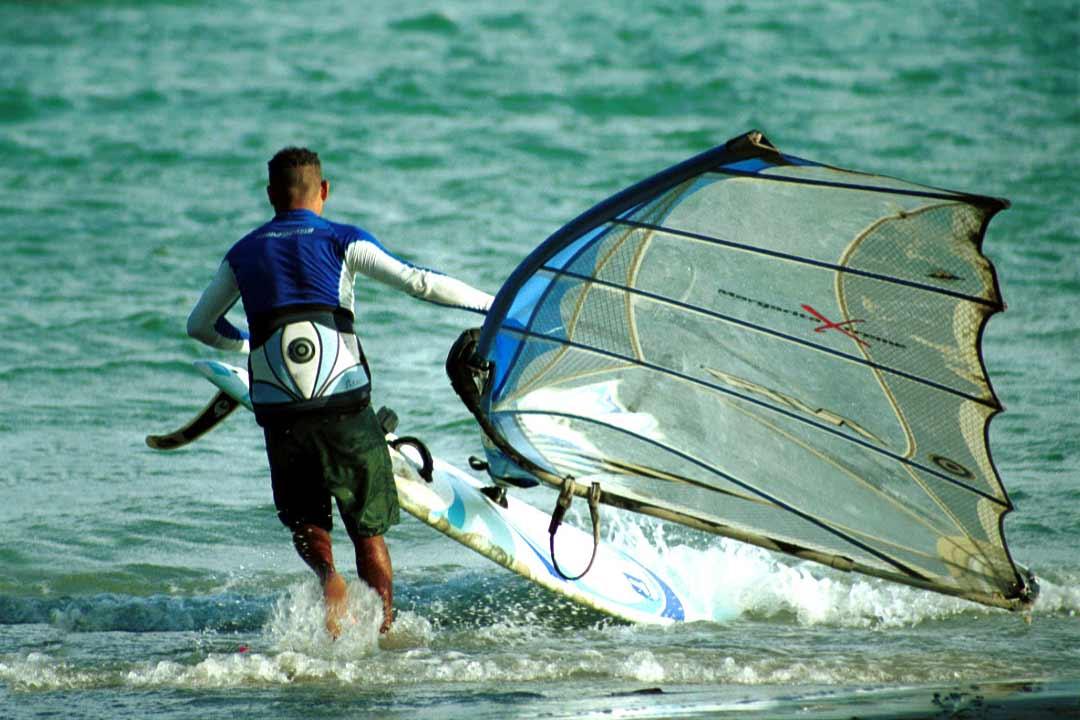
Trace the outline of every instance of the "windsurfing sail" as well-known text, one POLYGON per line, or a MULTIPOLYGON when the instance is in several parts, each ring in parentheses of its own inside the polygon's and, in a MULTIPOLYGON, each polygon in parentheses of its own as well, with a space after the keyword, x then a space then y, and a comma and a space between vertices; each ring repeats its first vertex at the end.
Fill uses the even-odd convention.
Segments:
POLYGON ((489 467, 495 479, 536 478, 557 486, 576 479, 578 495, 599 482, 601 502, 664 518, 806 559, 996 606, 1019 610, 1034 601, 1035 579, 1014 564, 1005 542, 1002 519, 1012 508, 988 449, 988 422, 1001 409, 983 364, 979 342, 988 317, 1004 308, 992 264, 980 251, 987 224, 1008 202, 832 167, 781 153, 754 131, 663 171, 601 202, 553 234, 525 259, 502 287, 477 338, 464 336, 447 362, 452 379, 484 430, 489 467))

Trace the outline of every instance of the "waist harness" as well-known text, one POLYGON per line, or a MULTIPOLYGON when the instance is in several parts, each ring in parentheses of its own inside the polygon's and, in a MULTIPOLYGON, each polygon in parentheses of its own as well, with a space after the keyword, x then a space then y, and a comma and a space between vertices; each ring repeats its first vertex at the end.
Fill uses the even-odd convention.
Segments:
POLYGON ((369 404, 371 383, 369 370, 358 339, 353 331, 351 319, 330 311, 309 311, 278 316, 260 335, 265 339, 250 352, 248 365, 251 381, 251 400, 259 424, 303 413, 324 410, 361 409, 369 404))

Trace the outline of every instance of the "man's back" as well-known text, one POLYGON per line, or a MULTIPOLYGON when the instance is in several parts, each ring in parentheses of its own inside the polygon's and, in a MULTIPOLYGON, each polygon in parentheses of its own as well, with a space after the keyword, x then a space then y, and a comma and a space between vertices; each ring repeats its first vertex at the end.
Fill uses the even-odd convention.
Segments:
POLYGON ((352 281, 351 273, 345 278, 341 275, 346 268, 346 251, 350 243, 359 241, 376 242, 372 236, 359 228, 328 221, 309 210, 300 209, 279 213, 274 219, 251 232, 232 247, 226 257, 240 291, 245 311, 250 319, 293 305, 317 305, 330 308, 342 307, 351 313, 351 292, 342 298, 342 280, 352 281))

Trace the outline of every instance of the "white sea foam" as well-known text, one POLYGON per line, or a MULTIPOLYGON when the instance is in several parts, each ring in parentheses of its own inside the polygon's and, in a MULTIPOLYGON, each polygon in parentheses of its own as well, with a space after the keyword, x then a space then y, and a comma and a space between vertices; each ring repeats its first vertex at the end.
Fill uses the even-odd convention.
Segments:
POLYGON ((22 689, 37 690, 59 690, 92 687, 100 683, 100 672, 76 668, 63 661, 43 652, 30 652, 22 656, 6 658, 0 661, 0 682, 22 689))
POLYGON ((1039 578, 1040 593, 1034 607, 1034 615, 1054 613, 1063 613, 1073 617, 1080 615, 1080 576, 1070 573, 1066 573, 1054 579, 1039 578))
POLYGON ((289 648, 305 627, 323 631, 310 616, 319 617, 316 602, 302 608, 293 620, 281 618, 249 647, 241 645, 233 651, 102 666, 77 666, 59 654, 37 653, 0 659, 0 681, 17 691, 72 690, 110 687, 204 689, 268 687, 317 682, 369 688, 473 684, 483 685, 573 681, 666 684, 784 685, 925 682, 995 675, 1001 668, 990 661, 968 670, 951 667, 949 657, 930 658, 920 653, 918 663, 900 653, 894 658, 829 650, 813 656, 793 657, 782 651, 763 653, 745 647, 736 637, 690 631, 685 642, 653 642, 670 634, 671 629, 618 625, 582 630, 562 636, 522 633, 510 622, 486 628, 483 641, 463 642, 459 631, 432 633, 429 626, 412 614, 403 614, 397 641, 372 643, 363 633, 334 642, 315 640, 302 649, 289 648), (290 626, 282 633, 281 622, 290 626))
POLYGON ((882 665, 855 666, 842 657, 810 659, 794 662, 784 657, 750 659, 703 650, 695 652, 635 648, 595 650, 539 649, 508 646, 504 652, 476 654, 446 649, 419 648, 398 653, 371 654, 333 658, 292 651, 213 653, 191 664, 169 660, 133 663, 122 669, 77 668, 53 656, 38 654, 0 662, 0 681, 18 691, 80 690, 106 687, 208 689, 277 686, 315 682, 331 682, 363 687, 425 686, 434 684, 551 682, 587 679, 689 685, 716 683, 746 685, 929 682, 947 677, 935 668, 901 671, 882 665))
MULTIPOLYGON (((687 620, 723 622, 745 615, 769 618, 791 613, 803 625, 836 625, 850 627, 885 627, 908 626, 961 614, 995 612, 967 601, 902 586, 856 574, 847 574, 807 562, 795 561, 756 547, 723 538, 677 530, 682 542, 669 540, 670 527, 656 520, 614 511, 605 511, 605 540, 624 548, 648 566, 659 569, 689 591, 686 604, 687 620)), ((1076 611, 1080 606, 1080 582, 1064 588, 1045 581, 1035 612, 1076 611)))
MULTIPOLYGON (((350 584, 349 621, 335 642, 326 635, 321 595, 314 579, 309 578, 290 586, 275 604, 262 631, 229 651, 200 651, 196 657, 87 666, 72 662, 61 652, 36 652, 0 657, 0 682, 18 691, 71 690, 112 687, 192 689, 277 686, 311 682, 341 683, 359 687, 396 687, 470 683, 489 684, 588 680, 658 684, 805 685, 923 683, 993 676, 1007 671, 1008 659, 966 654, 931 657, 915 649, 917 662, 900 651, 884 656, 835 649, 796 658, 782 652, 761 653, 746 646, 736 633, 701 626, 678 629, 616 624, 594 626, 561 633, 529 614, 513 615, 479 627, 437 629, 428 618, 413 612, 399 612, 389 636, 378 636, 382 610, 377 596, 358 580, 350 584), (684 642, 655 642, 674 632, 687 634, 684 642)), ((662 562, 695 589, 690 619, 718 621, 716 608, 736 608, 739 614, 761 617, 787 616, 806 626, 886 627, 911 625, 956 614, 983 611, 969 603, 783 561, 760 549, 712 537, 701 547, 666 541, 665 527, 636 521, 608 529, 627 541, 646 563, 662 562)), ((1074 612, 1080 598, 1075 582, 1065 586, 1045 582, 1040 607, 1045 612, 1074 612)))

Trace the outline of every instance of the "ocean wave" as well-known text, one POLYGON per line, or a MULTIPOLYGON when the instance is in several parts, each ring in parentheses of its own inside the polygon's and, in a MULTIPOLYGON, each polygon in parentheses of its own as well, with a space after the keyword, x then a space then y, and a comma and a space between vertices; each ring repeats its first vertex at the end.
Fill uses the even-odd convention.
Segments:
POLYGON ((45 598, 0 596, 0 625, 41 623, 68 632, 120 632, 143 633, 151 632, 212 631, 220 632, 253 631, 261 628, 269 617, 272 601, 271 597, 230 594, 194 597, 155 596, 139 597, 111 594, 97 594, 88 596, 45 598))

